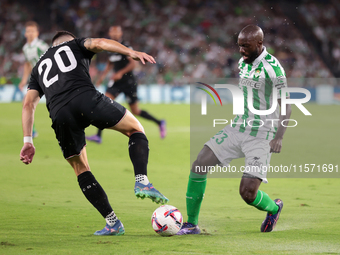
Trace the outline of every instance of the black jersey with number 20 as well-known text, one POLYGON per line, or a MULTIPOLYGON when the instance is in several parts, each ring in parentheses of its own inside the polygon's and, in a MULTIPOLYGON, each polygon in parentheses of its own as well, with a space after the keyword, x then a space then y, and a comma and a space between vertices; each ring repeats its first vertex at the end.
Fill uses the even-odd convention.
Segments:
POLYGON ((86 49, 84 45, 86 38, 79 38, 65 42, 55 46, 50 47, 41 57, 33 69, 29 84, 28 89, 33 89, 38 91, 41 98, 44 94, 46 97, 46 104, 52 120, 60 108, 66 104, 76 96, 86 91, 95 90, 95 88, 91 80, 89 72, 89 66, 92 58, 95 53, 86 49))

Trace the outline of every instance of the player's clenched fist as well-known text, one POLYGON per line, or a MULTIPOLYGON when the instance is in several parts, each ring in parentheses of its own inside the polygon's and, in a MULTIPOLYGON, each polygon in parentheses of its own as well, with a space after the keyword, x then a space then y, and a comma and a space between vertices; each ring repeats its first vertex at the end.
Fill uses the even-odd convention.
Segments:
POLYGON ((23 163, 28 164, 32 162, 34 154, 35 154, 35 148, 33 144, 31 143, 24 143, 24 144, 21 150, 20 155, 20 159, 23 163))

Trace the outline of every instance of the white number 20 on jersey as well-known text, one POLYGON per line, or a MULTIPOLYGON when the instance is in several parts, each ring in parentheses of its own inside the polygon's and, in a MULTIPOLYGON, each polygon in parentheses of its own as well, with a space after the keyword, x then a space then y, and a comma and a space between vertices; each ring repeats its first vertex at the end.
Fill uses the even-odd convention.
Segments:
MULTIPOLYGON (((69 46, 62 46, 55 52, 54 57, 55 60, 60 71, 64 73, 68 72, 76 68, 77 64, 77 62, 74 55, 69 46), (60 54, 63 50, 64 51, 70 63, 70 65, 66 66, 61 57, 60 54)), ((48 80, 47 78, 50 71, 52 67, 52 60, 49 58, 45 58, 40 64, 38 68, 38 71, 40 75, 43 71, 43 66, 46 65, 46 67, 45 71, 43 75, 43 81, 44 85, 48 88, 51 85, 58 80, 58 74, 48 80)))

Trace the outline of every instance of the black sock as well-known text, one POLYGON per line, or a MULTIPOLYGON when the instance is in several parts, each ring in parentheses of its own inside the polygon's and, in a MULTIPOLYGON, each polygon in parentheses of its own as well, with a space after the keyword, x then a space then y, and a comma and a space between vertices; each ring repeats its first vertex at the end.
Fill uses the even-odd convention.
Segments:
POLYGON ((134 168, 135 175, 141 174, 146 175, 147 175, 147 170, 148 158, 149 152, 148 141, 144 133, 135 133, 130 136, 129 145, 129 152, 130 158, 133 164, 134 168))
POLYGON ((97 136, 101 137, 103 129, 102 131, 102 129, 98 129, 97 134, 97 136))
POLYGON ((152 116, 147 112, 143 110, 141 110, 140 115, 138 115, 146 119, 153 121, 159 125, 161 124, 161 121, 157 119, 152 116))
POLYGON ((78 179, 79 185, 83 193, 88 200, 100 213, 104 218, 111 213, 112 213, 113 209, 109 203, 106 193, 90 171, 86 171, 78 176, 78 179))

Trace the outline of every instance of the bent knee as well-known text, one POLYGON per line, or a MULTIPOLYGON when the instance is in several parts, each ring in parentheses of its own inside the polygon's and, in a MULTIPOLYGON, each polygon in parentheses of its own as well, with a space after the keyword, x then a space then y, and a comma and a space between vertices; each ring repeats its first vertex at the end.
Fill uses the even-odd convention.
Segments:
POLYGON ((140 123, 136 118, 130 111, 126 110, 126 113, 122 120, 115 126, 112 128, 130 137, 133 133, 139 132, 141 133, 145 133, 143 126, 140 123))
POLYGON ((145 136, 144 128, 143 130, 139 130, 135 129, 137 130, 126 131, 125 134, 126 135, 129 137, 134 134, 137 133, 143 133, 145 136))
POLYGON ((257 190, 253 189, 248 188, 250 187, 245 187, 241 186, 240 187, 239 191, 240 195, 244 201, 248 204, 252 203, 255 199, 257 194, 257 190))
POLYGON ((131 113, 136 116, 139 116, 141 114, 141 110, 137 109, 131 109, 131 113))

